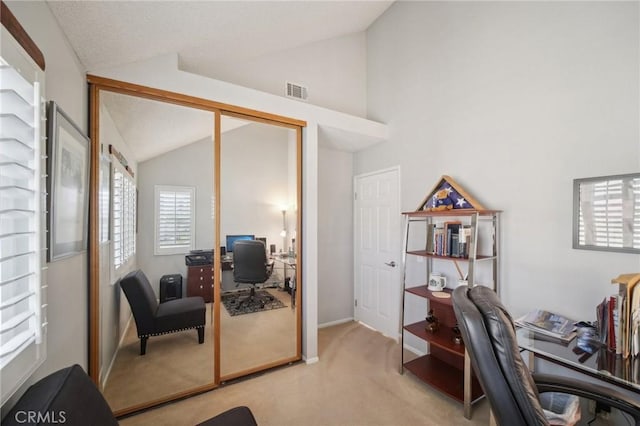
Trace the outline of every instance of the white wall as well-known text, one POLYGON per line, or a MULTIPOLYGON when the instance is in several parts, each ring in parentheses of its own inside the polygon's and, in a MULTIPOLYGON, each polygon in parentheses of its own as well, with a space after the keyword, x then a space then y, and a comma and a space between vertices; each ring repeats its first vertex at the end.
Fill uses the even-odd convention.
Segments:
POLYGON ((189 186, 195 187, 196 206, 195 249, 212 249, 214 245, 214 225, 212 215, 213 175, 213 140, 209 137, 143 162, 139 164, 138 182, 139 196, 137 247, 138 266, 144 271, 159 298, 159 279, 166 274, 180 274, 184 277, 183 284, 183 292, 186 287, 186 268, 184 254, 155 256, 154 252, 155 212, 154 192, 156 185, 189 186))
MULTIPOLYGON (((364 31, 357 33, 309 44, 296 48, 261 56, 240 62, 229 62, 219 63, 206 70, 206 74, 217 79, 281 96, 285 96, 285 85, 287 81, 304 85, 309 89, 307 102, 335 110, 363 117, 366 112, 366 39, 364 31)), ((180 66, 186 71, 192 71, 187 63, 180 66)))
MULTIPOLYGON (((78 363, 86 370, 88 362, 88 312, 87 253, 50 263, 47 270, 48 292, 48 317, 47 358, 38 370, 5 406, 10 407, 29 385, 53 371, 78 363)), ((45 96, 47 100, 54 100, 86 134, 87 128, 87 90, 83 71, 45 2, 32 2, 6 1, 7 5, 44 54, 46 64, 45 77, 45 96)))
POLYGON ((502 298, 515 315, 536 307, 543 307, 581 319, 595 319, 595 305, 614 290, 609 280, 620 273, 640 270, 640 255, 572 250, 572 179, 583 177, 636 172, 640 169, 639 120, 639 3, 629 2, 397 2, 368 31, 368 112, 370 118, 389 123, 390 141, 355 155, 356 174, 400 164, 403 169, 401 202, 404 211, 414 209, 443 173, 449 175, 488 208, 502 209, 502 298))
POLYGON ((321 147, 318 151, 318 227, 320 231, 318 235, 318 321, 321 326, 354 318, 353 246, 353 153, 321 147))
POLYGON ((283 206, 287 206, 287 231, 292 232, 291 222, 295 215, 291 208, 296 203, 295 190, 291 195, 289 184, 296 181, 295 171, 289 180, 289 170, 290 157, 295 161, 295 151, 289 153, 289 134, 296 131, 282 127, 255 123, 222 134, 221 158, 221 245, 225 245, 226 235, 249 234, 267 238, 267 245, 275 244, 278 251, 283 249, 284 240, 280 235, 283 227, 282 210, 283 206))

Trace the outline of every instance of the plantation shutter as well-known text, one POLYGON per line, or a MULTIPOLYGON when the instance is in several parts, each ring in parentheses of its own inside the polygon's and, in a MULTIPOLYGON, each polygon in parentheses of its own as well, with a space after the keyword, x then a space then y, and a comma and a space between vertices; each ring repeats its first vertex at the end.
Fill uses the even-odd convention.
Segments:
POLYGON ((194 248, 194 199, 195 189, 191 187, 156 186, 155 191, 156 218, 155 249, 155 254, 179 254, 188 252, 194 248))
MULTIPOLYGON (((3 51, 0 60, 0 362, 1 404, 5 402, 42 362, 46 356, 46 286, 43 272, 44 240, 44 207, 46 203, 42 152, 44 145, 45 100, 41 98, 42 88, 39 81, 44 81, 42 72, 20 55, 3 43, 3 51), (17 63, 16 68, 11 62, 17 63)), ((9 37, 3 29, 2 37, 9 37)))

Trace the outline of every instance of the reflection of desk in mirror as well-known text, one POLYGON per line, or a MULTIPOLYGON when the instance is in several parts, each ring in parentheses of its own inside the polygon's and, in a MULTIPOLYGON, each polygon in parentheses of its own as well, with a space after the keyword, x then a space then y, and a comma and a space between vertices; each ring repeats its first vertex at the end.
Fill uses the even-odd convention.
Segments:
POLYGON ((275 255, 270 258, 275 262, 276 265, 282 265, 283 271, 283 286, 284 290, 290 291, 291 295, 291 308, 295 307, 295 296, 296 286, 295 279, 296 261, 296 257, 292 257, 287 255, 275 255), (288 284, 289 288, 286 288, 288 284))
POLYGON ((580 351, 577 347, 577 337, 565 344, 550 338, 545 337, 523 328, 517 328, 518 345, 521 349, 529 352, 529 363, 531 370, 536 357, 546 360, 581 373, 588 375, 604 382, 610 383, 624 389, 640 394, 640 359, 632 357, 625 359, 620 355, 608 351, 604 348, 597 350, 589 356, 586 352, 577 353, 573 350, 580 351))

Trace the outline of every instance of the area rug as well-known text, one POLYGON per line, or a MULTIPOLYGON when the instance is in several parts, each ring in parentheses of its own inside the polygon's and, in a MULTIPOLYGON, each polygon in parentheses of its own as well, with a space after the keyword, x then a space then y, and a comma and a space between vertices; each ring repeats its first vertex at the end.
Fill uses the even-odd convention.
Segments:
MULTIPOLYGON (((238 300, 249 295, 250 290, 243 291, 226 294, 221 295, 223 305, 224 305, 229 315, 234 316, 277 309, 286 307, 287 306, 278 299, 274 297, 272 301, 267 302, 263 304, 259 302, 253 301, 249 303, 244 303, 240 306, 238 306, 238 300)), ((264 290, 256 290, 256 296, 269 296, 268 292, 264 290)))

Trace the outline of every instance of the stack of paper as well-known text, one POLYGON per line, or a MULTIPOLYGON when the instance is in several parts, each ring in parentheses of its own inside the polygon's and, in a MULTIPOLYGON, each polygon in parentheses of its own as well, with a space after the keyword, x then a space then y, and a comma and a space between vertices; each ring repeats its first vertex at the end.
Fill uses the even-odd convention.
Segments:
POLYGON ((571 341, 576 335, 574 321, 563 316, 547 311, 538 309, 528 313, 528 314, 515 321, 517 325, 547 336, 553 337, 565 342, 571 341))

